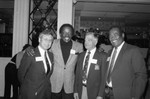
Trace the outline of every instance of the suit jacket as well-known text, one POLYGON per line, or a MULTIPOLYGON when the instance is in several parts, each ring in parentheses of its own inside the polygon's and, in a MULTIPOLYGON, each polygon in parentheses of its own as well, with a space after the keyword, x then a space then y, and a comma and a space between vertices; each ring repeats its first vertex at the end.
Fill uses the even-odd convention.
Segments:
POLYGON ((50 78, 51 73, 52 75, 53 67, 53 54, 49 52, 48 53, 49 57, 51 61, 52 65, 51 71, 47 74, 45 73, 44 64, 42 60, 40 60, 41 55, 38 48, 39 47, 35 48, 35 55, 33 56, 30 55, 30 56, 25 53, 21 62, 20 66, 18 70, 18 77, 21 84, 20 93, 19 98, 22 99, 50 99, 51 89, 50 78))
MULTIPOLYGON (((103 95, 105 87, 105 74, 107 73, 105 73, 107 69, 106 66, 106 60, 107 56, 106 53, 102 52, 99 52, 97 49, 93 57, 93 59, 97 60, 97 63, 91 63, 90 65, 87 81, 87 89, 88 99, 96 99, 97 96, 99 96, 103 97, 103 95)), ((77 67, 75 81, 75 92, 79 94, 79 99, 81 99, 82 89, 83 84, 82 83, 83 65, 83 63, 86 52, 82 52, 84 53, 81 53, 78 59, 77 63, 77 67)))
POLYGON ((70 51, 70 54, 66 64, 64 62, 61 49, 60 44, 60 39, 56 39, 58 40, 54 40, 53 44, 51 48, 51 50, 54 55, 54 69, 53 73, 51 77, 52 91, 52 92, 57 93, 59 93, 64 86, 64 89, 67 94, 68 93, 73 93, 74 79, 74 73, 76 62, 78 57, 78 53, 82 52, 83 50, 83 45, 77 42, 73 41, 72 46, 72 51, 70 51))
MULTIPOLYGON (((114 65, 113 71, 112 71, 111 75, 113 90, 114 95, 115 99, 131 99, 131 97, 135 97, 135 99, 140 99, 144 91, 146 82, 147 80, 146 71, 145 62, 143 57, 139 50, 139 48, 135 46, 125 43, 124 44, 118 56, 114 65)), ((107 73, 108 75, 108 72, 107 73)))

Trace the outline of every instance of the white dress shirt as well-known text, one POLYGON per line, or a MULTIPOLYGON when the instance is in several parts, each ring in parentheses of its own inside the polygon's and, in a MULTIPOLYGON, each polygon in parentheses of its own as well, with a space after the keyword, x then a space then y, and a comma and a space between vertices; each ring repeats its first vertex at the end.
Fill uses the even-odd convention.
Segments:
MULTIPOLYGON (((45 50, 43 50, 39 45, 38 47, 39 51, 43 60, 44 65, 45 73, 47 72, 47 69, 45 57, 45 50)), ((50 65, 50 70, 51 68, 51 62, 48 55, 47 50, 46 49, 46 56, 50 65)))

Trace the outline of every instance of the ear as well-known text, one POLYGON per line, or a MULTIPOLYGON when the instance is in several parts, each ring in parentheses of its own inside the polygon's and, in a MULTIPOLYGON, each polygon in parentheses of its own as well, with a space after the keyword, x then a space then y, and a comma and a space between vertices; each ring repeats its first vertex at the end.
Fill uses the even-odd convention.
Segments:
POLYGON ((41 39, 41 38, 39 36, 38 41, 39 43, 41 39))
POLYGON ((123 34, 122 32, 122 38, 126 37, 125 36, 124 32, 123 34))
POLYGON ((97 45, 98 41, 98 39, 93 40, 95 41, 95 45, 97 45))

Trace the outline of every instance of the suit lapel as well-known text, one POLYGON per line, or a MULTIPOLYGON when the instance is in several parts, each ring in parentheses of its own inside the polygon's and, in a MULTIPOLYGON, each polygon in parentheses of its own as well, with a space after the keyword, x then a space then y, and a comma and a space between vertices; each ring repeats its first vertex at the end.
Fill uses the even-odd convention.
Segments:
MULTIPOLYGON (((74 56, 74 54, 70 54, 66 64, 67 67, 67 64, 72 63, 69 61, 72 61, 72 59, 74 56)), ((70 49, 75 50, 76 53, 77 47, 74 41, 72 41, 72 48, 70 49)))
POLYGON ((53 71, 53 54, 49 52, 48 51, 48 55, 51 63, 50 71, 48 75, 52 73, 53 71))
MULTIPOLYGON (((70 54, 68 59, 66 63, 66 65, 70 62, 72 57, 73 57, 73 54, 70 54)), ((72 42, 72 48, 71 49, 75 50, 75 45, 73 41, 72 42)))
POLYGON ((57 51, 60 56, 60 64, 63 64, 64 66, 64 60, 62 54, 61 46, 60 43, 60 39, 57 43, 59 44, 57 44, 58 46, 56 47, 59 47, 55 49, 57 50, 59 51, 57 51))
POLYGON ((80 61, 80 67, 81 73, 83 76, 83 65, 85 54, 87 52, 84 51, 81 57, 82 60, 78 60, 80 61))
POLYGON ((114 65, 114 67, 112 73, 119 67, 119 65, 118 65, 120 61, 121 63, 121 60, 125 51, 125 50, 127 46, 127 44, 125 42, 124 45, 122 47, 122 49, 121 49, 119 54, 114 65))

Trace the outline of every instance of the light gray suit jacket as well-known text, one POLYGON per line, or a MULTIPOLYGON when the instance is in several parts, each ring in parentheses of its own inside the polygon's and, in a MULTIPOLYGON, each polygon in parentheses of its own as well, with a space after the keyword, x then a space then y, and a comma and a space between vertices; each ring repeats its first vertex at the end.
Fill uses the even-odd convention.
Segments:
POLYGON ((64 85, 64 89, 66 93, 73 93, 74 79, 75 77, 74 73, 76 62, 78 57, 78 53, 81 53, 83 50, 83 45, 77 42, 73 41, 72 46, 72 51, 70 51, 70 54, 66 64, 64 62, 61 49, 60 43, 60 39, 56 39, 58 40, 54 40, 51 50, 51 51, 54 55, 54 69, 53 73, 51 77, 52 91, 52 92, 57 93, 59 93, 64 85))

